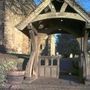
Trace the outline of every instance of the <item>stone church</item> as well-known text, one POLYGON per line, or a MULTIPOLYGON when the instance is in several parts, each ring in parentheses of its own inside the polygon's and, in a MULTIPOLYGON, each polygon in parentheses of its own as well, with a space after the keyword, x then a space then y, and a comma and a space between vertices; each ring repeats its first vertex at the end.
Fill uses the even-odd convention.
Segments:
POLYGON ((4 49, 3 50, 5 49, 7 52, 12 53, 26 53, 24 54, 29 53, 30 49, 29 48, 29 40, 27 36, 15 28, 15 25, 24 17, 22 16, 16 15, 11 11, 7 8, 6 8, 5 4, 5 0, 0 0, 0 46, 2 49, 2 45, 4 49))
MULTIPOLYGON (((7 0, 0 0, 0 52, 5 52, 5 51, 9 53, 13 53, 26 54, 30 53, 30 41, 28 36, 20 31, 15 27, 19 22, 23 20, 24 17, 25 19, 25 15, 16 14, 11 10, 9 10, 11 9, 7 7, 7 3, 10 3, 5 1, 9 1, 7 0)), ((43 34, 42 33, 41 40, 42 44, 44 47, 45 39, 47 39, 47 35, 43 34)), ((55 43, 52 43, 51 45, 51 49, 52 47, 54 48, 52 53, 50 54, 55 54, 55 43)), ((52 35, 52 39, 50 40, 53 40, 54 37, 52 35)), ((44 48, 43 46, 42 50, 44 48)), ((54 41, 52 41, 50 41, 52 42, 54 41)))
POLYGON ((11 11, 9 10, 11 9, 6 8, 5 4, 5 0, 0 0, 0 46, 3 46, 3 50, 4 48, 7 52, 12 53, 21 53, 22 55, 22 53, 26 54, 29 53, 30 49, 29 48, 29 42, 30 44, 28 37, 24 34, 15 28, 15 25, 22 20, 23 16, 17 15, 16 15, 11 11))

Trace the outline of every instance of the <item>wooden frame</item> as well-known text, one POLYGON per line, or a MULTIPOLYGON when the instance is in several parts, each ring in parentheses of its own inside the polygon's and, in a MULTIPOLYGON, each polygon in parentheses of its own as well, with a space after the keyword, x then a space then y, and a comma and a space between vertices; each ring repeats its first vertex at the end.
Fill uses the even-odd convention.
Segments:
POLYGON ((32 77, 33 69, 33 67, 35 60, 36 51, 37 47, 36 49, 37 45, 36 47, 37 43, 37 36, 35 36, 35 34, 33 30, 28 31, 30 32, 31 42, 32 46, 32 50, 31 53, 27 66, 26 65, 25 77, 32 77))
POLYGON ((51 13, 42 14, 38 15, 32 22, 34 22, 47 19, 54 19, 57 18, 55 19, 59 18, 57 19, 61 18, 72 19, 83 21, 85 21, 85 19, 84 19, 79 15, 75 13, 70 13, 62 12, 58 12, 54 13, 50 12, 51 13))
POLYGON ((66 9, 68 5, 66 2, 64 2, 60 10, 60 12, 65 12, 66 9))
POLYGON ((40 59, 38 63, 39 63, 38 66, 39 71, 38 76, 41 77, 53 78, 57 78, 58 80, 60 73, 59 75, 60 71, 60 62, 61 56, 39 56, 39 60, 40 59), (41 65, 41 61, 44 60, 45 62, 44 61, 45 65, 41 65), (53 71, 54 68, 55 70, 55 71, 54 74, 55 72, 54 76, 52 75, 53 71), (57 63, 55 66, 54 63, 54 59, 57 63), (51 60, 51 64, 49 66, 49 60, 51 60), (40 70, 44 69, 43 70, 43 71, 40 70), (48 73, 45 72, 49 71, 48 72, 48 73), (43 75, 40 74, 43 73, 43 75), (46 70, 46 68, 47 68, 47 69, 46 70), (41 71, 41 72, 40 73, 40 71, 41 71))
POLYGON ((44 0, 46 1, 42 2, 43 3, 39 5, 35 11, 34 11, 28 16, 17 25, 16 24, 17 29, 22 30, 30 23, 33 21, 31 20, 34 20, 40 13, 40 12, 50 4, 51 0, 44 0))
MULTIPOLYGON (((32 26, 31 23, 38 21, 44 20, 47 19, 58 19, 62 18, 69 19, 73 19, 82 21, 86 22, 90 22, 90 19, 86 13, 78 7, 75 6, 74 3, 71 2, 71 0, 64 0, 64 4, 62 6, 60 10, 60 12, 56 12, 55 6, 52 4, 52 0, 44 0, 36 9, 36 10, 29 14, 31 15, 28 16, 23 20, 16 26, 18 28, 16 29, 22 30, 30 24, 30 26, 32 27, 30 28, 32 29, 28 28, 30 31, 30 35, 32 42, 31 41, 32 45, 32 48, 33 46, 30 58, 26 68, 25 77, 32 77, 33 73, 34 75, 35 73, 34 69, 35 71, 36 66, 35 66, 38 61, 39 51, 38 52, 39 43, 38 44, 37 39, 39 42, 38 38, 38 33, 36 29, 32 26), (66 9, 68 5, 72 7, 77 13, 75 13, 65 12, 66 9), (52 12, 47 13, 46 11, 45 14, 40 14, 48 5, 49 7, 51 11, 52 12)), ((86 37, 86 33, 85 35, 85 39, 87 42, 86 37)), ((86 50, 86 41, 85 43, 85 48, 86 50)), ((85 50, 83 51, 87 52, 85 50)))
POLYGON ((66 18, 79 20, 87 22, 90 22, 90 18, 89 17, 85 12, 75 5, 74 6, 74 2, 73 4, 71 0, 65 0, 63 5, 62 6, 60 10, 60 12, 56 12, 54 5, 52 4, 52 0, 46 0, 42 2, 43 3, 39 5, 35 11, 34 11, 28 16, 17 25, 16 24, 17 29, 22 30, 30 23, 40 20, 48 19, 55 18, 66 18), (72 7, 77 13, 73 13, 65 12, 66 9, 68 5, 72 7), (40 14, 41 12, 42 11, 47 7, 48 5, 51 11, 50 13, 40 14))

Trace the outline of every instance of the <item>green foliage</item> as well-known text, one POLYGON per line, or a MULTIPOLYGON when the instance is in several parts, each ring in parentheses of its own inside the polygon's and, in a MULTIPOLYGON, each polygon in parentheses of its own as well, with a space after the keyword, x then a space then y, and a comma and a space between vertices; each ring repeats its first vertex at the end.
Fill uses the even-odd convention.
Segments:
POLYGON ((63 57, 69 57, 72 52, 73 55, 81 53, 80 52, 80 47, 78 42, 75 37, 72 36, 67 34, 60 34, 62 35, 57 35, 57 39, 56 46, 57 44, 56 48, 58 53, 59 51, 60 55, 61 53, 63 57))
POLYGON ((8 71, 16 69, 17 65, 17 62, 15 60, 11 59, 9 60, 0 60, 1 61, 0 64, 0 86, 2 86, 3 85, 5 80, 7 79, 5 78, 8 71))
POLYGON ((79 76, 79 71, 80 73, 79 68, 79 59, 74 60, 74 58, 72 62, 73 67, 72 74, 75 75, 79 76))

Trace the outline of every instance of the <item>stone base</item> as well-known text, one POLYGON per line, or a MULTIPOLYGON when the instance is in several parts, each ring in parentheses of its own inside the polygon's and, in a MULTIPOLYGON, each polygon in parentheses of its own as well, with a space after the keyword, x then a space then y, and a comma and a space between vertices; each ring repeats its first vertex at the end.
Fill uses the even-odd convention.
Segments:
POLYGON ((85 80, 85 85, 90 85, 90 80, 85 80))

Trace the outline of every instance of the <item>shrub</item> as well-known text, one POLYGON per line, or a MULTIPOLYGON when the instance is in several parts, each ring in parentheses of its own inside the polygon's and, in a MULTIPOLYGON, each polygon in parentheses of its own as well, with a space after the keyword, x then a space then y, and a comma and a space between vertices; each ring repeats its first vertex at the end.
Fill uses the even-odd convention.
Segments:
POLYGON ((7 59, 9 60, 5 59, 1 59, 3 60, 0 60, 0 86, 2 86, 3 85, 5 80, 6 80, 6 76, 7 72, 11 70, 15 70, 17 68, 17 64, 16 60, 12 59, 7 59))

